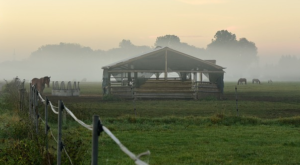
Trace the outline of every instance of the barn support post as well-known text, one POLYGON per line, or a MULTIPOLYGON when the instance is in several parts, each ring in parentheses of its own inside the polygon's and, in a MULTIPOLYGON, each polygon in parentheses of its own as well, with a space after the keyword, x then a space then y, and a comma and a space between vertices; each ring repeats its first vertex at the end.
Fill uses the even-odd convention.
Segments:
POLYGON ((130 82, 132 81, 131 74, 131 72, 126 73, 128 74, 128 77, 127 86, 130 86, 130 82))
POLYGON ((58 102, 58 130, 57 145, 57 164, 60 165, 61 165, 61 153, 63 148, 63 144, 61 139, 62 135, 62 114, 63 116, 62 112, 64 108, 64 105, 62 101, 60 99, 58 102))
POLYGON ((92 160, 91 164, 94 165, 98 165, 98 139, 100 135, 100 134, 103 130, 101 122, 99 118, 99 116, 95 115, 93 117, 93 124, 92 141, 92 160))
POLYGON ((156 80, 159 80, 159 73, 157 73, 159 72, 155 73, 156 77, 156 80))
POLYGON ((193 82, 194 86, 194 99, 197 100, 198 98, 198 87, 197 83, 198 85, 197 80, 197 72, 194 72, 194 84, 193 82))
POLYGON ((164 76, 166 82, 167 80, 167 69, 168 65, 167 58, 167 49, 165 52, 165 67, 164 76))
POLYGON ((108 85, 107 92, 109 94, 111 94, 111 82, 110 81, 111 77, 111 73, 108 73, 107 87, 108 85))
POLYGON ((136 72, 134 72, 134 84, 136 88, 138 85, 138 73, 136 72))
POLYGON ((203 77, 202 72, 199 73, 200 82, 202 83, 203 79, 202 81, 202 75, 203 77))

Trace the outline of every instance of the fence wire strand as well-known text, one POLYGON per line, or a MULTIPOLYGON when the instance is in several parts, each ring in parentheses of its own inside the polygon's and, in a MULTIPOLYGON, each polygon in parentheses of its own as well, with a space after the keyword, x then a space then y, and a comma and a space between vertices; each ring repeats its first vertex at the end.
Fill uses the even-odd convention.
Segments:
MULTIPOLYGON (((147 163, 142 161, 143 160, 140 160, 138 156, 137 156, 129 150, 120 142, 118 138, 117 138, 111 133, 109 129, 104 126, 102 126, 104 131, 107 134, 114 140, 116 144, 118 144, 122 151, 126 154, 133 160, 134 160, 137 165, 148 165, 147 163)), ((150 151, 145 152, 138 155, 140 156, 145 155, 150 155, 150 151)))
MULTIPOLYGON (((114 135, 109 129, 104 126, 102 126, 103 129, 106 134, 110 136, 109 137, 115 141, 115 142, 125 154, 126 154, 133 160, 134 160, 136 165, 147 165, 149 164, 145 162, 141 160, 140 161, 140 157, 146 155, 150 155, 150 151, 149 150, 138 155, 137 156, 128 149, 120 142, 118 138, 114 136, 114 135)), ((80 120, 73 114, 71 110, 69 110, 65 105, 64 108, 68 114, 72 116, 73 119, 81 125, 89 130, 93 131, 93 127, 94 126, 85 124, 84 122, 80 120)), ((52 111, 56 114, 58 114, 58 110, 57 112, 54 108, 58 108, 58 107, 53 106, 51 102, 49 101, 50 106, 52 111)), ((73 165, 73 164, 64 146, 63 148, 66 154, 69 159, 70 163, 73 165)), ((38 94, 41 99, 41 103, 42 101, 45 105, 46 103, 46 102, 42 97, 38 91, 38 93, 38 94)), ((52 136, 56 143, 58 143, 53 134, 51 129, 49 129, 52 136)), ((40 117, 39 119, 45 124, 45 123, 40 117)))
POLYGON ((65 148, 64 146, 63 148, 67 156, 68 157, 71 164, 72 165, 73 165, 72 161, 70 157, 65 148))
POLYGON ((82 121, 77 118, 72 112, 73 111, 70 111, 66 106, 64 107, 68 114, 70 114, 74 120, 78 122, 79 124, 88 129, 92 131, 93 129, 92 125, 88 125, 86 124, 82 121))
MULTIPOLYGON (((52 106, 54 105, 50 102, 52 101, 49 101, 49 106, 50 104, 51 109, 53 112, 54 113, 58 115, 58 111, 55 110, 56 107, 56 109, 59 107, 52 106)), ((41 100, 42 103, 43 101, 43 104, 46 104, 46 102, 40 94, 38 91, 38 94, 41 100)))

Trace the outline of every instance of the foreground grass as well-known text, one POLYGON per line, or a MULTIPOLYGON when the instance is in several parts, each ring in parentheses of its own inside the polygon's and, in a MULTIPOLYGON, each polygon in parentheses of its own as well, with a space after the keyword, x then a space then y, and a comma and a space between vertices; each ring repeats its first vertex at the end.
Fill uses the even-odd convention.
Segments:
MULTIPOLYGON (((147 118, 124 117, 118 118, 109 118, 103 119, 103 124, 109 128, 121 141, 128 149, 137 154, 149 150, 151 151, 151 156, 144 156, 143 159, 151 164, 250 164, 296 164, 300 162, 300 158, 298 154, 300 151, 300 118, 295 118, 293 123, 293 119, 277 120, 263 120, 255 118, 248 118, 229 116, 216 115, 208 118, 199 118, 191 117, 183 118, 173 117, 157 118, 153 119, 147 118)), ((104 132, 99 138, 99 154, 98 158, 100 164, 134 164, 104 132)), ((73 139, 80 138, 91 148, 91 132, 73 122, 69 122, 64 128, 63 132, 63 136, 69 133, 75 135, 73 139)), ((87 150, 86 156, 90 156, 91 150, 87 150)), ((84 161, 84 164, 89 164, 89 159, 84 161)), ((52 122, 53 127, 57 126, 52 122)), ((54 130, 55 135, 58 133, 54 130)))
MULTIPOLYGON (((298 154, 300 151, 300 117, 267 120, 263 119, 248 117, 226 116, 222 114, 217 114, 210 117, 174 117, 152 118, 145 118, 130 116, 125 116, 117 118, 102 118, 102 123, 112 131, 128 149, 137 154, 147 150, 151 151, 151 155, 141 158, 151 164, 246 164, 298 164, 300 161, 298 154)), ((92 133, 88 130, 72 120, 68 120, 66 125, 63 126, 62 137, 67 150, 70 154, 84 145, 84 152, 81 153, 84 159, 74 164, 90 164, 91 154, 91 145, 92 133), (83 143, 79 146, 73 147, 71 141, 79 141, 83 143)), ((133 164, 132 160, 122 152, 112 139, 102 132, 99 138, 99 164, 133 164)), ((2 139, 6 135, 4 128, 0 135, 0 144, 1 148, 9 146, 9 143, 13 143, 12 139, 2 139)), ((50 153, 56 154, 56 143, 49 134, 50 153)), ((49 124, 55 137, 57 136, 57 122, 52 122, 49 124)), ((0 115, 7 117, 6 122, 10 121, 15 122, 15 116, 8 117, 7 113, 0 115)), ((68 164, 67 156, 63 154, 62 160, 68 164)), ((77 158, 73 155, 71 155, 73 161, 77 158)), ((44 124, 40 123, 42 129, 44 124)), ((16 137, 15 141, 20 140, 16 137)), ((86 123, 91 124, 87 120, 86 123)))
MULTIPOLYGON (((206 99, 198 101, 188 100, 139 100, 135 102, 131 101, 92 101, 77 99, 65 101, 66 106, 80 119, 84 120, 87 124, 91 124, 92 115, 96 114, 100 116, 102 121, 120 140, 127 148, 137 154, 147 150, 151 150, 151 156, 146 156, 142 158, 151 164, 299 164, 300 142, 299 138, 300 132, 300 118, 294 116, 299 116, 299 84, 286 84, 274 83, 267 86, 252 84, 238 87, 239 93, 239 116, 236 116, 236 106, 234 98, 234 90, 226 91, 224 100, 206 99)), ((84 128, 67 115, 67 125, 63 126, 63 138, 67 150, 76 164, 90 164, 91 154, 91 131, 84 128), (77 158, 82 156, 84 159, 77 158)), ((99 164, 134 164, 104 132, 99 138, 99 164)), ((6 110, 0 112, 0 150, 21 140, 17 137, 11 137, 9 133, 15 130, 11 126, 7 129, 9 122, 18 123, 19 117, 6 110)), ((50 112, 50 126, 55 138, 57 135, 57 116, 50 112)), ((97 95, 98 91, 93 93, 88 91, 96 89, 93 83, 82 89, 88 95, 97 95)), ((49 134, 51 154, 55 155, 56 143, 49 134)), ((235 83, 225 83, 225 90, 234 88, 235 83)), ((67 156, 63 154, 63 163, 68 164, 67 156)), ((40 107, 41 116, 44 116, 42 108, 40 107)))

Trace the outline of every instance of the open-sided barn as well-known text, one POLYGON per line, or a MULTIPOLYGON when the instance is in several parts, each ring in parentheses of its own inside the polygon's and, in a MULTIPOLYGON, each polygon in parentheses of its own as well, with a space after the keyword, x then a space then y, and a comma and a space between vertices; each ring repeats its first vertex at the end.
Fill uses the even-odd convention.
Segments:
POLYGON ((157 48, 150 52, 106 66, 102 67, 103 71, 103 81, 102 85, 103 89, 103 94, 111 94, 123 98, 190 98, 197 99, 212 95, 217 97, 221 97, 223 93, 224 83, 223 81, 224 75, 223 67, 216 65, 216 60, 202 60, 193 56, 177 51, 168 47, 157 48), (207 81, 203 81, 204 76, 206 76, 207 81))

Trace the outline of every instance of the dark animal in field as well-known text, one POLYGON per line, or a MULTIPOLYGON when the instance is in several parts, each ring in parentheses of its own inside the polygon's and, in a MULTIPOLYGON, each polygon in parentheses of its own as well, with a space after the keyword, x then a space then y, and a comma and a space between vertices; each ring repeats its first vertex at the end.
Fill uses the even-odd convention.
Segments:
POLYGON ((32 84, 33 85, 34 85, 40 94, 43 94, 43 91, 45 87, 45 85, 46 83, 47 87, 49 87, 50 79, 50 77, 46 76, 39 79, 37 78, 33 78, 31 82, 32 84))
POLYGON ((268 83, 273 83, 272 80, 268 80, 268 83))
POLYGON ((260 80, 258 79, 253 79, 252 82, 253 84, 256 83, 260 84, 260 80))
POLYGON ((237 85, 244 83, 247 84, 247 82, 246 78, 240 78, 237 83, 237 85))

